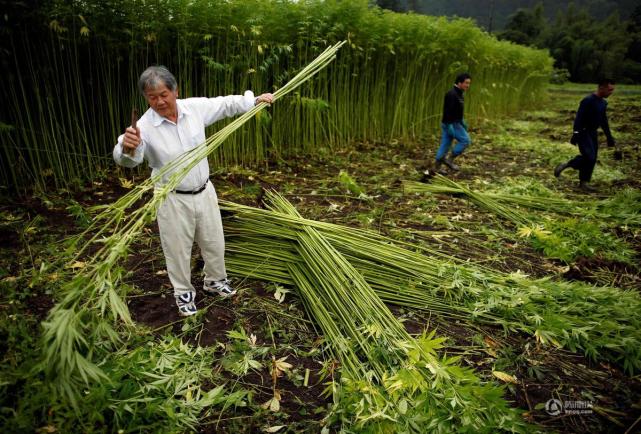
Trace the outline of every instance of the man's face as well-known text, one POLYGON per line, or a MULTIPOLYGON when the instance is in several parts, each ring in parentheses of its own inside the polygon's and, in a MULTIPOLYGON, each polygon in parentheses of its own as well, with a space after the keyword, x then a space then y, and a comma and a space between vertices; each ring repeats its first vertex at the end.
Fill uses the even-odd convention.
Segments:
POLYGON ((600 96, 603 98, 607 98, 614 92, 615 88, 614 84, 609 83, 609 84, 599 87, 598 91, 600 96))
POLYGON ((467 78, 469 79, 466 79, 462 82, 458 83, 458 86, 461 90, 466 91, 468 90, 471 84, 471 79, 467 78))
POLYGON ((171 118, 177 116, 176 100, 178 95, 178 90, 171 91, 166 85, 162 84, 153 89, 146 89, 144 95, 149 105, 155 112, 164 117, 171 118))

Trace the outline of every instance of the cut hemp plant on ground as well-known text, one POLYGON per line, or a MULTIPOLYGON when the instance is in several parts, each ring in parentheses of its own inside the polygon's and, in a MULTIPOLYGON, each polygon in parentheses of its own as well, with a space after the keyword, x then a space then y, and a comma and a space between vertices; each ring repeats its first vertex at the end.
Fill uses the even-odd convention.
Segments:
POLYGON ((409 193, 425 193, 463 195, 484 209, 508 220, 516 226, 519 236, 530 239, 533 247, 542 252, 548 257, 570 263, 580 257, 600 256, 607 260, 623 262, 629 264, 634 264, 634 250, 624 241, 610 234, 607 227, 597 223, 607 219, 625 224, 635 223, 634 210, 622 210, 612 208, 611 202, 594 203, 582 214, 587 217, 581 220, 577 217, 560 220, 525 212, 518 207, 560 214, 580 214, 580 207, 572 202, 556 198, 510 194, 484 193, 472 190, 452 180, 437 174, 429 184, 409 181, 404 182, 404 190, 409 193), (606 214, 608 208, 613 210, 610 214, 606 214))
MULTIPOLYGON (((435 338, 434 333, 424 334, 418 339, 412 338, 384 304, 357 270, 330 243, 317 229, 306 225, 293 229, 287 225, 282 228, 295 242, 295 248, 302 261, 288 264, 288 268, 308 313, 315 321, 328 343, 328 348, 334 359, 340 361, 341 371, 340 382, 331 384, 329 389, 334 397, 334 406, 328 417, 328 424, 341 423, 345 428, 378 432, 398 429, 411 432, 469 430, 476 432, 494 432, 504 430, 523 433, 527 428, 518 411, 510 407, 502 397, 503 389, 489 384, 482 384, 472 370, 459 367, 457 357, 439 357, 436 351, 442 348, 443 338, 435 338)), ((295 220, 302 218, 291 204, 275 193, 268 193, 271 209, 295 220)))
MULTIPOLYGON (((608 360, 619 364, 630 374, 641 371, 641 320, 636 313, 641 307, 641 298, 637 293, 616 288, 592 286, 581 282, 566 282, 547 278, 534 280, 518 273, 504 274, 430 250, 425 250, 384 237, 376 233, 333 224, 309 220, 277 209, 265 210, 224 202, 221 207, 233 214, 224 222, 227 239, 227 265, 230 270, 239 275, 295 286, 306 282, 294 277, 293 270, 304 276, 311 275, 303 260, 305 256, 298 246, 299 233, 304 226, 317 230, 333 249, 340 253, 384 302, 438 313, 446 317, 502 326, 507 331, 519 331, 534 337, 542 344, 558 346, 582 352, 592 360, 608 360)), ((312 282, 305 285, 313 290, 312 282)))

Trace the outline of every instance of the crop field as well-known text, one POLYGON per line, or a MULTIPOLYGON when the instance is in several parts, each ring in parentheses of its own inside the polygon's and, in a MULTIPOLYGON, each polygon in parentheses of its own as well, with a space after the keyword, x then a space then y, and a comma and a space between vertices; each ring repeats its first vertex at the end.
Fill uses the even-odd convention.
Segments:
MULTIPOLYGON (((156 433, 356 433, 639 432, 641 423, 641 86, 620 85, 609 99, 608 116, 618 147, 607 147, 603 135, 591 193, 579 189, 577 173, 569 169, 556 179, 553 168, 578 153, 569 140, 578 102, 594 88, 583 84, 548 85, 553 62, 546 52, 496 40, 467 21, 382 12, 365 2, 217 0, 145 2, 51 0, 29 14, 16 2, 5 16, 8 37, 0 41, 0 60, 8 71, 0 116, 0 432, 23 433, 81 432, 156 433), (129 121, 131 109, 146 107, 134 87, 139 72, 152 63, 166 63, 177 75, 182 96, 233 94, 247 88, 274 93, 274 104, 260 103, 243 115, 211 126, 207 141, 165 166, 168 183, 155 189, 147 167, 124 169, 111 161, 112 144, 129 121), (207 155, 223 218, 226 268, 238 293, 229 299, 197 293, 198 314, 184 319, 178 315, 155 220, 158 206, 202 157, 207 155), (473 144, 458 159, 462 170, 434 171, 442 98, 455 73, 466 70, 474 77, 464 108, 473 144)), ((192 284, 201 288, 203 260, 198 248, 192 250, 192 284)))
MULTIPOLYGON (((323 324, 308 314, 308 300, 286 271, 287 237, 269 234, 269 219, 251 211, 275 200, 268 192, 277 190, 304 218, 337 226, 317 229, 322 236, 341 235, 338 227, 357 230, 378 247, 356 246, 362 253, 371 248, 386 256, 384 245, 396 245, 426 262, 417 266, 437 268, 423 298, 401 288, 422 289, 418 273, 395 289, 393 272, 377 284, 375 259, 356 261, 347 237, 338 249, 362 274, 409 337, 431 343, 437 362, 457 357, 456 363, 496 389, 494 406, 505 400, 524 424, 518 430, 573 432, 623 432, 639 420, 641 391, 638 326, 641 239, 638 177, 641 167, 638 88, 622 89, 610 100, 610 120, 625 156, 615 161, 612 149, 603 148, 595 175, 596 195, 581 194, 571 173, 554 179, 552 167, 576 151, 566 140, 576 101, 590 89, 550 88, 540 108, 493 120, 472 119, 473 144, 462 160, 462 171, 425 180, 423 173, 435 151, 437 137, 418 143, 359 142, 351 149, 334 151, 322 147, 312 154, 281 160, 258 169, 235 167, 214 172, 212 178, 224 208, 228 267, 240 293, 229 301, 204 296, 198 300, 199 314, 183 321, 175 310, 155 224, 147 224, 122 268, 128 310, 135 325, 121 338, 117 357, 97 364, 109 376, 82 389, 78 415, 61 401, 50 400, 43 374, 32 376, 42 343, 42 326, 64 283, 88 266, 81 258, 63 270, 53 268, 65 246, 61 241, 87 227, 93 206, 109 203, 126 193, 141 178, 121 170, 111 170, 73 192, 42 192, 25 199, 2 199, 1 329, 3 338, 2 421, 11 431, 50 430, 68 431, 79 422, 84 430, 139 429, 196 429, 202 432, 314 432, 338 429, 355 411, 339 389, 350 387, 339 379, 348 365, 332 349, 323 324), (551 414, 544 406, 551 399, 589 404, 582 414, 551 414), (494 198, 493 202, 526 219, 530 226, 518 224, 464 192, 494 198), (508 199, 530 198, 532 206, 508 199)), ((202 262, 196 249, 193 258, 195 284, 202 262)), ((363 365, 388 360, 380 354, 368 362, 357 354, 363 365)))

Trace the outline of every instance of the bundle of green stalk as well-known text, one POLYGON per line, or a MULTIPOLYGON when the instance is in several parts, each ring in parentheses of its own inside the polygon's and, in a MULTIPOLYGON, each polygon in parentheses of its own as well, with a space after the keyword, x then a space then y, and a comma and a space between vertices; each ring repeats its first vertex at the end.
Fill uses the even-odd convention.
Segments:
POLYGON ((490 210, 497 215, 501 216, 519 226, 527 226, 531 225, 530 219, 526 216, 513 210, 512 208, 500 204, 499 201, 490 195, 481 193, 474 191, 443 176, 437 174, 433 179, 431 183, 422 183, 405 181, 403 184, 403 190, 410 193, 415 192, 423 192, 453 194, 460 194, 464 195, 478 205, 486 209, 490 210))
MULTIPOLYGON (((120 283, 127 272, 118 264, 126 259, 131 245, 139 236, 146 225, 155 218, 155 212, 166 197, 195 165, 218 148, 225 139, 268 104, 261 103, 211 136, 201 145, 183 154, 166 166, 155 176, 138 185, 129 193, 113 204, 101 207, 102 211, 85 231, 73 240, 69 252, 75 256, 69 262, 73 263, 83 258, 84 265, 72 280, 63 285, 60 301, 50 312, 44 324, 43 347, 44 356, 41 368, 64 399, 76 406, 83 387, 91 382, 108 381, 108 378, 95 361, 108 357, 122 344, 120 325, 133 325, 128 310, 123 300, 128 290, 128 286, 120 283), (154 193, 150 200, 132 212, 128 210, 152 189, 154 193), (168 182, 160 188, 154 185, 166 175, 170 175, 168 182), (82 257, 99 246, 87 259, 82 257), (87 233, 92 236, 86 241, 87 233)), ((328 48, 284 86, 274 93, 274 102, 291 92, 316 74, 330 63, 343 43, 339 43, 328 48)))
POLYGON ((324 337, 332 357, 340 362, 341 382, 333 385, 334 404, 328 424, 341 423, 345 429, 361 432, 524 432, 527 428, 516 409, 510 407, 502 398, 502 388, 481 383, 471 370, 457 366, 457 358, 439 357, 435 351, 441 348, 444 339, 425 334, 417 339, 412 338, 377 295, 363 277, 317 228, 306 224, 293 206, 279 195, 268 192, 272 220, 261 219, 257 223, 260 232, 269 239, 286 239, 293 248, 290 252, 272 251, 277 255, 289 255, 285 267, 307 311, 324 337))
POLYGON ((516 223, 520 223, 524 218, 514 218, 514 213, 509 212, 509 208, 497 204, 508 204, 530 209, 543 211, 561 215, 569 215, 593 218, 619 225, 626 225, 641 226, 641 191, 629 188, 617 192, 612 198, 601 200, 586 200, 576 201, 566 198, 558 197, 486 192, 488 193, 475 192, 441 175, 436 175, 431 183, 424 183, 413 181, 402 182, 404 191, 410 193, 421 193, 465 195, 481 206, 493 210, 516 223))
POLYGON ((295 246, 301 227, 314 228, 354 267, 384 302, 438 313, 443 316, 502 326, 507 331, 521 332, 535 336, 539 342, 582 352, 592 360, 605 360, 619 364, 630 374, 641 371, 641 318, 636 314, 641 308, 641 298, 637 293, 616 288, 592 286, 581 282, 566 282, 547 279, 532 280, 518 273, 506 275, 440 254, 436 255, 419 247, 392 240, 372 232, 296 217, 273 210, 265 210, 224 202, 222 208, 232 212, 233 217, 225 220, 228 268, 236 274, 291 285, 297 285, 289 267, 301 265, 301 255, 295 246))
POLYGON ((617 198, 596 202, 587 202, 582 205, 561 199, 546 197, 537 197, 492 193, 483 193, 472 190, 443 176, 437 175, 431 183, 404 182, 405 192, 422 192, 463 195, 479 206, 512 222, 518 229, 518 234, 522 237, 529 238, 534 248, 543 252, 546 256, 570 263, 582 256, 589 257, 598 255, 607 260, 634 265, 635 251, 624 241, 603 230, 603 221, 609 221, 619 225, 635 225, 641 221, 636 201, 641 195, 633 190, 625 190, 621 195, 622 201, 617 198), (542 218, 518 207, 542 210, 548 213, 570 214, 576 217, 561 219, 542 218), (622 206, 624 202, 628 207, 622 206))

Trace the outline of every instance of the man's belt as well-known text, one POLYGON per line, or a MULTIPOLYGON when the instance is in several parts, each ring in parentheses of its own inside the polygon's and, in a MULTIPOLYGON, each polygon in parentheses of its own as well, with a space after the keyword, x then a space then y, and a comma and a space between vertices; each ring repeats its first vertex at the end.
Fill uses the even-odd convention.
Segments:
POLYGON ((207 180, 199 189, 195 190, 185 191, 187 190, 180 190, 176 189, 175 192, 175 193, 182 194, 188 194, 193 195, 198 194, 205 190, 205 189, 207 186, 208 181, 207 180))

